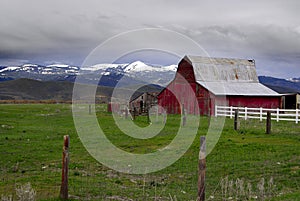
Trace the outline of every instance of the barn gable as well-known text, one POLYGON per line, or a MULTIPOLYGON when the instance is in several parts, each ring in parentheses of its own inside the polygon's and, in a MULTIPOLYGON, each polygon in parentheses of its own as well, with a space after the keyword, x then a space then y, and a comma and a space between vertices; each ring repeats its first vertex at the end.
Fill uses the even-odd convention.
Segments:
POLYGON ((188 61, 193 67, 195 75, 197 81, 213 82, 217 81, 222 82, 258 82, 258 78, 256 73, 255 64, 254 60, 233 59, 223 58, 214 58, 195 56, 185 56, 184 59, 188 61))

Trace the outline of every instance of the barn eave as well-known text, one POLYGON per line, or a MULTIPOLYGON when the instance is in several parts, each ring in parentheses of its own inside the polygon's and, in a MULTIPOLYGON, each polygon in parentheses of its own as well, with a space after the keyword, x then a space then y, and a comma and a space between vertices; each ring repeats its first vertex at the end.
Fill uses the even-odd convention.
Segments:
POLYGON ((251 83, 245 82, 246 83, 238 82, 212 82, 196 81, 198 84, 205 88, 210 92, 215 95, 220 96, 272 96, 277 97, 281 96, 281 95, 265 86, 259 83, 255 83, 255 82, 251 83))

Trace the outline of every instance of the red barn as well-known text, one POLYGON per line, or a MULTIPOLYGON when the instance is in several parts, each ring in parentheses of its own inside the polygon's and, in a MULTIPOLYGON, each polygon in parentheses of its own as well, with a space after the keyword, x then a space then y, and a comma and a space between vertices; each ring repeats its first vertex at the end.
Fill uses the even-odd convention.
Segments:
POLYGON ((188 113, 192 114, 199 113, 203 115, 214 115, 215 105, 223 105, 245 107, 252 107, 256 108, 260 107, 267 108, 281 108, 281 95, 259 83, 254 60, 215 58, 195 56, 185 56, 179 63, 175 78, 158 96, 158 105, 164 107, 167 112, 175 114, 181 113, 181 109, 182 105, 188 113))

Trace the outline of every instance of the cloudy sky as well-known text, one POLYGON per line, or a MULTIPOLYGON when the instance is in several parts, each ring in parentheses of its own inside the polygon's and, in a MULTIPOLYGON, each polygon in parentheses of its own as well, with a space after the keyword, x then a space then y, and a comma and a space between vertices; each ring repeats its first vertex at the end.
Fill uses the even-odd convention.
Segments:
MULTIPOLYGON (((109 39, 123 33, 138 29, 151 28, 158 28, 179 33, 195 41, 212 57, 222 57, 255 59, 258 73, 260 75, 266 75, 284 78, 295 77, 300 77, 300 1, 294 0, 243 1, 239 0, 212 0, 208 1, 196 0, 181 1, 173 0, 44 0, 0 0, 0 65, 16 65, 29 62, 42 64, 65 63, 80 66, 92 50, 109 39)), ((136 60, 143 60, 141 54, 135 54, 136 60)), ((156 53, 153 59, 153 63, 159 63, 156 53)), ((175 64, 179 61, 174 58, 168 61, 175 64)), ((162 38, 161 42, 166 43, 169 38, 162 38)), ((114 48, 118 48, 118 44, 114 44, 114 48)))

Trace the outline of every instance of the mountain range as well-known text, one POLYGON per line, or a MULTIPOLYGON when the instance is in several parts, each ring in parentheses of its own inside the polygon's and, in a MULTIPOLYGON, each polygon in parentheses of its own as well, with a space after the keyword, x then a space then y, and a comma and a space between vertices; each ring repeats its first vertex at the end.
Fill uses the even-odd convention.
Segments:
POLYGON ((27 78, 42 81, 67 81, 74 82, 78 75, 84 79, 79 79, 84 83, 94 83, 101 76, 98 85, 105 86, 115 87, 118 83, 118 86, 131 85, 150 83, 162 86, 166 86, 174 77, 177 67, 176 65, 164 66, 156 66, 148 65, 140 61, 127 64, 101 64, 85 67, 80 67, 63 64, 55 64, 44 66, 33 64, 25 64, 21 66, 0 66, 0 81, 23 78, 27 78))
MULTIPOLYGON (((175 73, 177 69, 177 65, 161 66, 155 66, 138 61, 125 64, 99 64, 91 66, 85 66, 81 67, 62 64, 54 64, 45 66, 34 64, 26 64, 19 66, 0 66, 0 99, 34 99, 38 100, 43 99, 59 99, 70 100, 72 96, 73 83, 75 82, 77 76, 81 77, 80 83, 85 85, 99 83, 98 91, 101 96, 110 97, 114 87, 120 87, 140 85, 148 85, 147 90, 158 91, 167 85, 170 81, 174 79, 175 73)), ((282 79, 264 76, 259 76, 259 82, 280 93, 300 93, 300 78, 282 79)))

